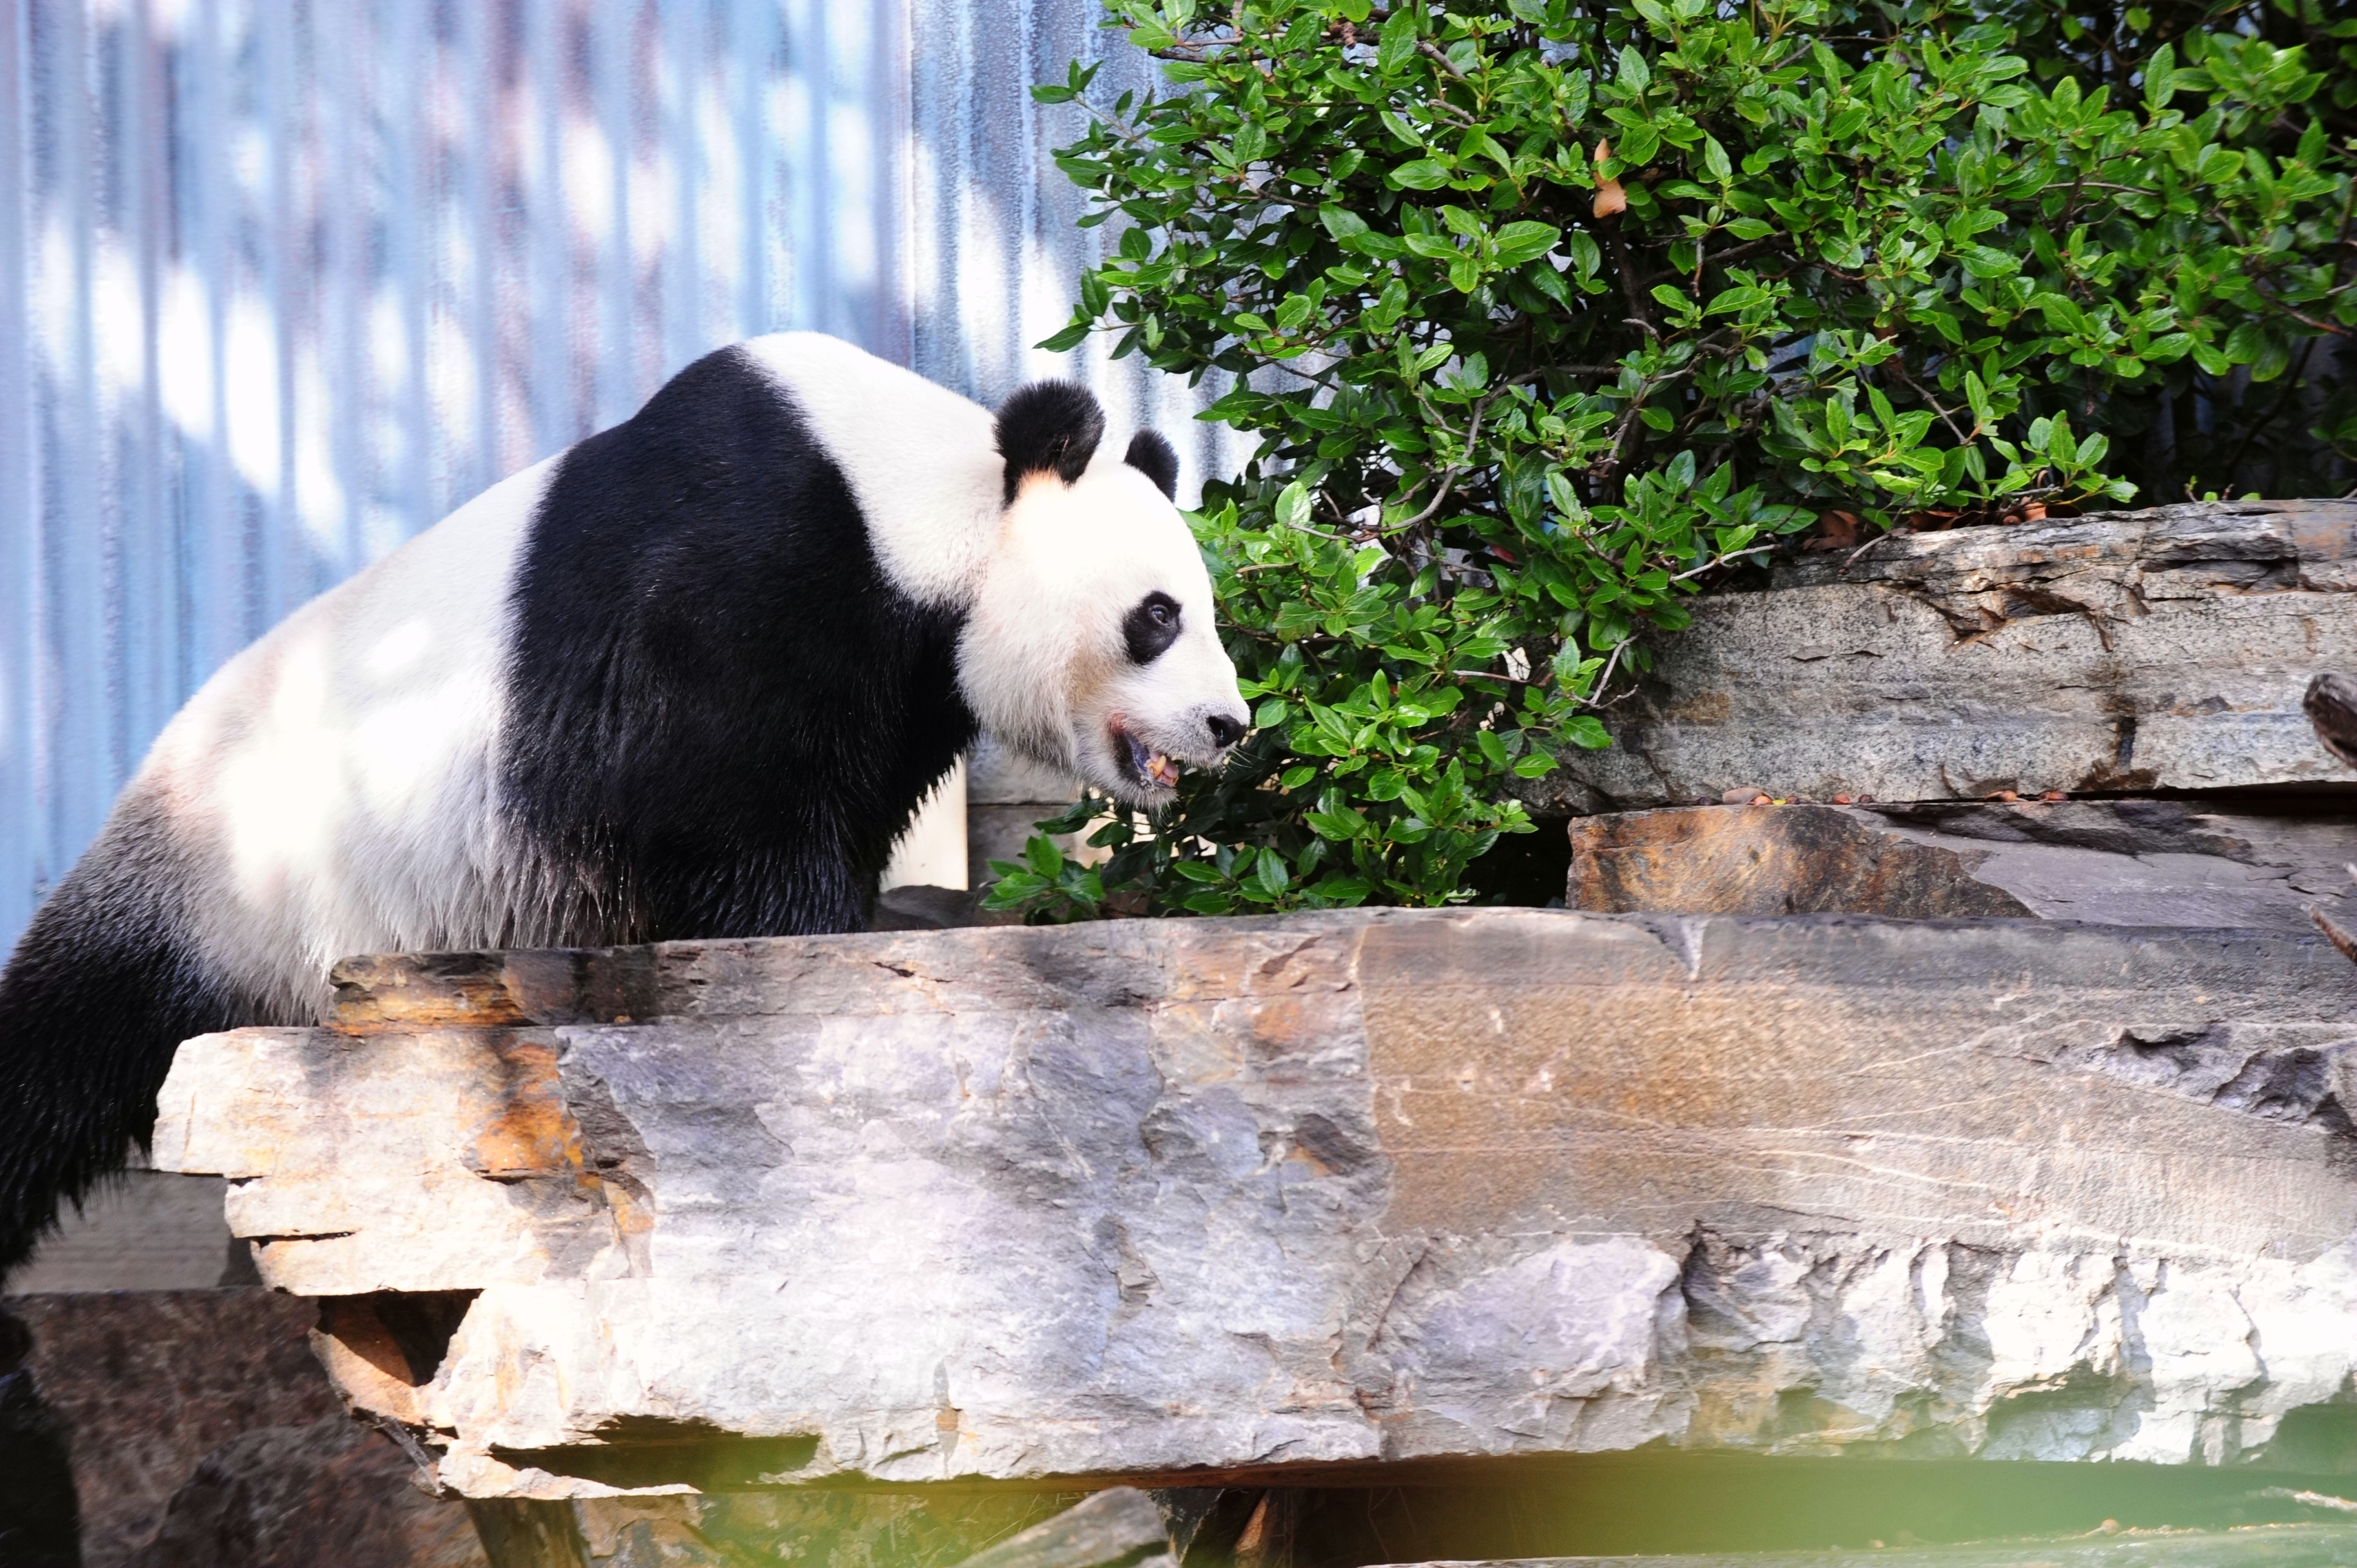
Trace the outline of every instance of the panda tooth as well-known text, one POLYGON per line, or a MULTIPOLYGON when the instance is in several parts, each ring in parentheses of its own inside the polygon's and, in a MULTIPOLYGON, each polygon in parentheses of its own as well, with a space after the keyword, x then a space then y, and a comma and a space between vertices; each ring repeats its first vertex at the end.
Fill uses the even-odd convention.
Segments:
POLYGON ((1176 787, 1179 777, 1179 768, 1166 755, 1157 752, 1150 758, 1147 768, 1148 775, 1156 782, 1166 787, 1176 787))

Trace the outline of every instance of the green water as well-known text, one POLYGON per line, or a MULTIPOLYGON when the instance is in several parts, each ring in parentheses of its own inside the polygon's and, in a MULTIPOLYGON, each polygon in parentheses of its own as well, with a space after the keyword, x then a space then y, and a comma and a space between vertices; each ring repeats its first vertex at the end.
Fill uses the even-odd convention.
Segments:
MULTIPOLYGON (((2357 1475, 2341 1468, 2295 1473, 2141 1466, 1883 1459, 1770 1460, 1721 1455, 1603 1455, 1413 1474, 1413 1485, 1300 1487, 1267 1496, 1282 1514, 1286 1568, 1361 1568, 1372 1564, 1566 1560, 1598 1568, 2357 1568, 2357 1518, 2309 1498, 2357 1498, 2357 1475)), ((945 1568, 1071 1506, 1082 1494, 946 1487, 894 1491, 813 1488, 651 1500, 644 1507, 680 1517, 634 1527, 649 1538, 629 1562, 724 1562, 735 1568, 945 1568), (658 1535, 688 1552, 676 1558, 655 1546, 658 1535)), ((1182 1495, 1203 1531, 1185 1568, 1231 1568, 1231 1543, 1265 1494, 1239 1487, 1182 1495)))
POLYGON ((2025 1536, 2064 1537, 2103 1530, 2221 1530, 2269 1523, 2351 1525, 2356 1517, 2296 1500, 2298 1494, 2357 1498, 2357 1477, 2148 1466, 1837 1459, 1771 1460, 1706 1455, 1614 1455, 1561 1464, 1501 1485, 1437 1485, 1303 1494, 1297 1567, 1451 1560, 1785 1552, 1932 1545, 2025 1536))

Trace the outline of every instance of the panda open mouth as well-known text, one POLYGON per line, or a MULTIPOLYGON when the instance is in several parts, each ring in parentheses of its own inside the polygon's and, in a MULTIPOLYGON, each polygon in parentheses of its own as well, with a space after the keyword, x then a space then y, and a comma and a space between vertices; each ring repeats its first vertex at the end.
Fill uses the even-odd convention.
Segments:
POLYGON ((1125 777, 1144 787, 1176 789, 1180 778, 1180 764, 1161 752, 1153 750, 1116 714, 1109 721, 1108 729, 1117 767, 1125 777))

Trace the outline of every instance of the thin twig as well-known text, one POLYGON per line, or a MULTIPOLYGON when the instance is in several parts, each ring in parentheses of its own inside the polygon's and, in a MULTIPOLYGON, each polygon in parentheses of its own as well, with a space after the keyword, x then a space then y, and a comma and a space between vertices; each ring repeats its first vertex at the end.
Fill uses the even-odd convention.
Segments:
POLYGON ((1789 237, 1780 234, 1772 234, 1760 239, 1738 244, 1716 254, 1701 256, 1700 265, 1704 267, 1725 267, 1748 257, 1785 244, 1789 237))
POLYGON ((1896 372, 1939 416, 1961 446, 1970 446, 1972 441, 1957 426, 1949 410, 1942 406, 1934 396, 1919 383, 1907 371, 1904 365, 1903 352, 1894 355, 1889 362, 1896 372))
POLYGON ((1294 531, 1336 542, 1354 545, 1361 542, 1347 536, 1328 532, 1305 524, 1285 523, 1281 525, 1294 531))
POLYGON ((2286 305, 2268 289, 2262 285, 2256 289, 2275 309, 2318 332, 2339 338, 2348 338, 2353 335, 2351 328, 2312 317, 2286 305))
POLYGON ((1658 341, 1659 335, 1652 327, 1641 283, 1636 272, 1633 255, 1615 221, 1601 225, 1631 314, 1630 319, 1639 324, 1658 341))
POLYGON ((1442 51, 1431 40, 1418 39, 1417 51, 1433 59, 1449 75, 1461 82, 1469 82, 1469 79, 1451 62, 1442 51))
POLYGON ((2293 394, 2301 388, 2306 367, 2318 340, 2311 338, 2303 345, 2298 358, 2285 377, 2283 389, 2264 416, 2252 422, 2225 467, 2223 476, 2226 486, 2230 488, 2241 462, 2259 432, 2274 424, 2293 394))
MULTIPOLYGON (((1428 505, 1415 516, 1384 527, 1380 532, 1386 534, 1403 532, 1421 525, 1431 518, 1447 500, 1452 492, 1456 479, 1468 471, 1468 464, 1452 465, 1445 473, 1439 489, 1428 505)), ((1493 392, 1482 398, 1475 404, 1465 439, 1466 448, 1469 456, 1478 443, 1480 425, 1490 402, 1500 394, 1493 392)))
POLYGON ((1686 572, 1670 577, 1668 581, 1674 583, 1686 580, 1739 559, 1773 551, 1776 546, 1772 542, 1727 553, 1686 572))
POLYGON ((1652 392, 1692 374, 1690 367, 1645 380, 1631 394, 1631 405, 1615 427, 1611 444, 1604 456, 1589 467, 1589 473, 1600 472, 1609 475, 1617 471, 1620 459, 1620 449, 1630 431, 1638 419, 1652 392))
POLYGON ((2337 950, 2352 962, 2357 962, 2357 940, 2335 923, 2319 908, 2311 907, 2307 911, 2311 920, 2337 950))
POLYGON ((436 1459, 404 1425, 391 1418, 379 1414, 370 1419, 404 1454, 417 1469, 421 1487, 438 1498, 448 1494, 441 1480, 436 1459))
POLYGON ((1845 575, 1853 564, 1870 550, 1891 536, 1889 531, 1874 535, 1846 558, 1836 575, 1845 575))
POLYGON ((1622 653, 1632 639, 1625 636, 1613 649, 1597 681, 1591 685, 1589 697, 1584 700, 1583 705, 1592 708, 1602 705, 1611 680, 1622 653))
POLYGON ((1127 128, 1120 120, 1092 102, 1084 95, 1075 94, 1073 101, 1078 103, 1100 123, 1105 124, 1125 142, 1135 147, 1145 147, 1146 138, 1127 128))

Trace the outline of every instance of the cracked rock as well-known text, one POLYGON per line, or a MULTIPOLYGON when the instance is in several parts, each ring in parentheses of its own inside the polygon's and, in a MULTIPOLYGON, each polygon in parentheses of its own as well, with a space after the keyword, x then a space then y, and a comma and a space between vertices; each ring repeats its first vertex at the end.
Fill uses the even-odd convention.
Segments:
POLYGON ((1636 694, 1606 716, 1616 743, 1607 751, 1567 753, 1561 768, 1530 788, 1536 807, 1586 812, 1682 805, 1750 785, 1776 797, 1871 796, 1883 801, 1979 799, 1999 792, 2193 790, 2357 783, 2357 772, 2324 749, 2301 710, 2302 693, 2317 671, 2357 670, 2357 502, 2275 501, 2182 505, 2045 524, 1886 536, 1856 558, 1831 553, 1779 566, 1766 589, 1698 597, 1692 627, 1661 642, 1653 670, 1636 694))

